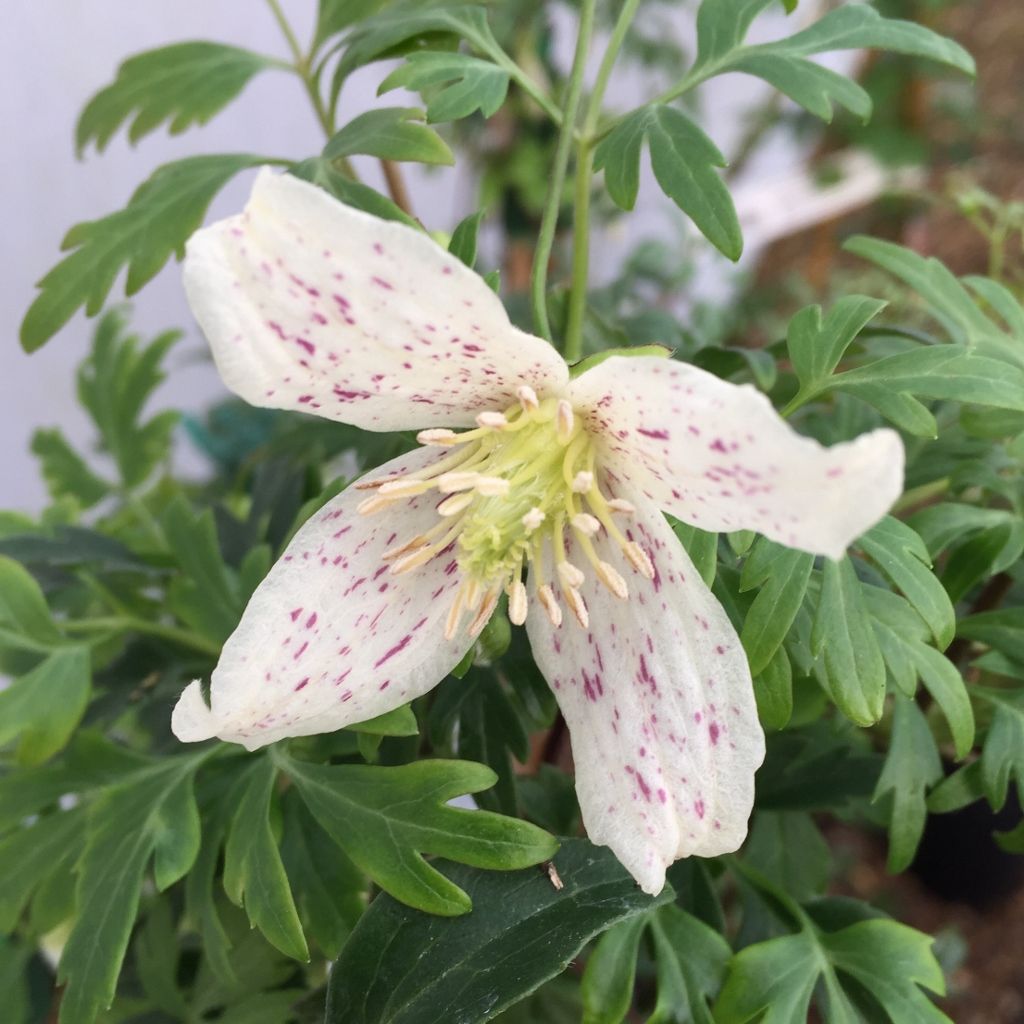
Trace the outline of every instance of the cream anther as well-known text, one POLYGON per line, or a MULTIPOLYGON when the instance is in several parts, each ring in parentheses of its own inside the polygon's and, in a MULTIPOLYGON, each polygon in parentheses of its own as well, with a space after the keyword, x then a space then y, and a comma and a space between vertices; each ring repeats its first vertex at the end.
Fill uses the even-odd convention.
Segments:
POLYGON ((509 423, 506 417, 503 413, 495 411, 485 411, 480 413, 476 417, 476 422, 479 427, 483 428, 499 430, 507 428, 509 423))
POLYGON ((508 494, 511 486, 509 480, 499 477, 479 475, 473 487, 477 493, 484 496, 504 496, 508 494))
POLYGON ((456 595, 447 615, 444 630, 444 637, 447 641, 453 639, 457 632, 464 612, 464 590, 460 588, 456 595))
POLYGON ((557 628, 562 624, 562 612, 552 589, 549 585, 546 584, 539 587, 537 591, 537 596, 552 625, 557 628))
POLYGON ((597 518, 590 514, 581 512, 574 515, 570 521, 573 528, 588 537, 596 535, 599 532, 601 524, 597 518))
POLYGON ((635 515, 636 510, 635 506, 630 502, 624 499, 618 498, 612 498, 607 501, 607 507, 611 512, 629 516, 635 515))
POLYGON ((566 399, 560 399, 557 404, 555 421, 556 429, 556 435, 560 443, 565 444, 570 440, 574 429, 575 420, 572 407, 566 399))
POLYGON ((533 388, 528 385, 523 385, 518 388, 516 393, 521 406, 525 412, 532 412, 539 408, 539 400, 533 388))
POLYGON ((585 629, 589 627, 589 613, 585 602, 580 592, 576 588, 568 587, 565 591, 566 600, 577 621, 581 627, 585 629))
POLYGON ((373 479, 364 479, 357 481, 353 484, 354 488, 358 490, 376 490, 386 483, 404 479, 400 474, 386 477, 380 477, 373 479))
POLYGON ((440 503, 437 507, 438 514, 444 517, 450 517, 456 515, 468 507, 474 500, 474 495, 472 491, 464 491, 452 495, 440 503))
POLYGON ((468 631, 470 637, 475 639, 482 632, 494 611, 499 597, 499 591, 495 588, 487 593, 475 617, 470 624, 468 631))
POLYGON ((399 499, 393 496, 376 494, 364 500, 357 505, 357 512, 361 515, 371 515, 389 506, 399 499))
POLYGON ((599 561, 596 565, 596 575, 615 596, 624 599, 628 598, 628 587, 625 581, 615 568, 605 561, 599 561))
POLYGON ((521 580, 516 580, 509 588, 508 599, 508 613, 510 622, 515 625, 522 625, 526 619, 528 608, 528 600, 527 589, 521 580))
POLYGON ((578 588, 585 582, 585 575, 578 567, 567 561, 560 561, 557 566, 557 572, 560 580, 564 586, 572 588, 578 588))
POLYGON ((575 476, 572 483, 572 489, 574 493, 583 494, 587 493, 593 487, 594 481, 594 476, 592 472, 588 471, 580 471, 575 476))
POLYGON ((382 561, 390 561, 398 557, 415 548, 422 546, 427 540, 426 536, 420 534, 407 541, 400 545, 387 550, 380 556, 382 561))
POLYGON ((527 533, 531 533, 540 527, 544 521, 546 517, 544 512, 538 508, 534 507, 522 516, 521 523, 527 533))
POLYGON ((459 434, 449 429, 441 428, 432 428, 419 431, 417 438, 418 443, 422 445, 441 446, 448 446, 457 442, 459 434))
POLYGON ((441 475, 437 480, 437 488, 441 493, 448 494, 474 489, 480 478, 480 474, 470 471, 453 471, 441 475))
POLYGON ((649 579, 654 579, 655 571, 653 564, 647 552, 635 542, 629 541, 623 548, 624 553, 631 564, 644 576, 649 579))
POLYGON ((433 558, 437 551, 436 547, 431 544, 412 550, 393 561, 390 572, 394 575, 400 575, 419 567, 425 564, 433 558))
POLYGON ((379 496, 398 497, 407 497, 419 495, 432 488, 432 481, 405 478, 389 481, 381 485, 378 491, 379 496))

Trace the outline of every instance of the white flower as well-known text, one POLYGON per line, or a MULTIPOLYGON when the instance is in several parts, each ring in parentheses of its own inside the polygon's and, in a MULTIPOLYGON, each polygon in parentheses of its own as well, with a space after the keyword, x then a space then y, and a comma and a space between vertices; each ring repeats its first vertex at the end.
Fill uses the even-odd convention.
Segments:
POLYGON ((764 747, 747 662, 735 630, 670 529, 660 510, 708 531, 755 530, 783 544, 833 557, 884 514, 901 489, 903 454, 898 436, 885 429, 828 449, 793 432, 761 394, 668 358, 611 356, 575 378, 553 347, 512 327, 498 298, 478 276, 418 231, 346 208, 313 185, 263 171, 245 212, 193 236, 184 270, 188 296, 228 386, 254 405, 300 410, 374 430, 420 429, 421 448, 388 463, 328 503, 298 534, 255 594, 213 673, 210 709, 196 681, 185 690, 173 714, 173 731, 186 742, 218 736, 253 749, 285 737, 328 732, 381 714, 428 691, 455 667, 505 591, 512 622, 525 623, 537 662, 554 691, 571 733, 579 799, 589 837, 611 848, 647 892, 661 890, 666 867, 679 857, 733 852, 744 838, 764 747))

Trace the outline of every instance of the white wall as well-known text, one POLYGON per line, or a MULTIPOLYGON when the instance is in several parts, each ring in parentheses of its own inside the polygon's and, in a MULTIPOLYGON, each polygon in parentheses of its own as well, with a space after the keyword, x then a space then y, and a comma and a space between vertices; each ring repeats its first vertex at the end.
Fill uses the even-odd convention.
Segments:
MULTIPOLYGON (((161 129, 132 148, 120 134, 101 156, 91 150, 80 164, 73 154, 73 124, 87 97, 110 81, 120 60, 140 50, 190 38, 220 40, 283 56, 287 53, 267 8, 257 0, 145 0, 36 0, 6 5, 0 41, 0 124, 4 125, 5 153, 0 165, 0 193, 6 203, 0 281, 0 422, 3 438, 0 507, 32 511, 42 506, 46 494, 27 444, 34 428, 58 424, 74 439, 88 438, 87 422, 75 403, 73 368, 86 350, 91 324, 80 313, 44 349, 29 357, 17 345, 18 324, 34 295, 34 282, 58 260, 61 237, 72 224, 122 208, 135 186, 159 164, 198 152, 254 151, 286 156, 317 153, 323 141, 297 79, 275 71, 256 78, 236 104, 206 127, 171 139, 161 129)), ((172 262, 135 300, 135 324, 146 337, 168 327, 185 326, 190 334, 170 360, 173 373, 159 394, 160 403, 196 411, 225 395, 184 304, 177 264, 172 262)), ((463 169, 410 174, 417 210, 430 227, 450 227, 474 205, 475 187, 463 169)), ((649 182, 642 189, 639 214, 625 222, 626 230, 595 246, 597 275, 606 276, 634 241, 648 234, 674 235, 682 219, 649 182)), ((710 83, 704 93, 704 108, 714 111, 712 134, 726 153, 743 130, 743 112, 765 95, 760 82, 734 76, 710 83)), ((371 104, 381 72, 378 68, 359 73, 345 92, 344 113, 350 114, 371 104)), ((762 155, 752 174, 794 163, 798 156, 790 142, 778 139, 762 155)), ((250 178, 241 175, 214 203, 213 218, 233 211, 243 203, 250 178)), ((303 41, 312 31, 314 0, 283 0, 303 41)), ((627 75, 611 92, 624 107, 646 93, 636 75, 627 75)), ((777 16, 754 26, 760 37, 778 34, 783 20, 777 16)), ((195 471, 202 463, 182 445, 182 468, 195 471)), ((689 34, 690 14, 679 13, 680 34, 689 34)), ((123 294, 119 283, 111 299, 123 294)))

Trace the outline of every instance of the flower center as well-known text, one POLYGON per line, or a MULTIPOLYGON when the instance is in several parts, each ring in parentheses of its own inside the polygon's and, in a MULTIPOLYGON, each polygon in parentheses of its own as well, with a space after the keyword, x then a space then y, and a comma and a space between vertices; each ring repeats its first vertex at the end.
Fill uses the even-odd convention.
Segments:
POLYGON ((470 636, 478 636, 494 610, 503 590, 508 595, 510 621, 522 625, 526 617, 529 596, 522 577, 528 565, 534 594, 555 626, 563 621, 559 592, 581 626, 588 627, 589 614, 580 589, 586 573, 566 557, 566 531, 570 531, 598 579, 619 598, 628 598, 628 586, 619 571, 598 556, 592 539, 602 528, 617 542, 627 562, 650 579, 654 572, 648 553, 623 535, 613 516, 634 514, 633 506, 623 500, 604 496, 596 480, 594 442, 565 399, 538 400, 531 387, 519 388, 519 404, 506 411, 479 413, 476 428, 459 434, 447 429, 424 430, 417 436, 421 444, 450 448, 450 453, 425 469, 355 485, 377 491, 359 505, 359 512, 369 515, 405 498, 432 490, 445 497, 437 504, 438 524, 383 554, 395 574, 413 571, 457 542, 457 559, 464 581, 450 610, 444 635, 453 637, 468 614, 470 636), (545 546, 551 551, 554 579, 545 579, 545 546))

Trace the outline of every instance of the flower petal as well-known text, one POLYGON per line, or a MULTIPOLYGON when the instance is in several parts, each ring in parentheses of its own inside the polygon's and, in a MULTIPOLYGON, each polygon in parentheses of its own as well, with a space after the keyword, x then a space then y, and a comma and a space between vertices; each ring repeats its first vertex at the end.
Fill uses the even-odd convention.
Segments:
MULTIPOLYGON (((630 535, 648 551, 656 573, 651 581, 630 568, 603 530, 593 541, 600 557, 618 567, 627 580, 630 594, 623 602, 589 574, 581 590, 589 611, 589 629, 583 629, 568 615, 557 629, 535 602, 526 624, 537 663, 551 685, 570 730, 575 764, 577 792, 587 832, 593 842, 609 846, 648 894, 661 891, 667 867, 676 859, 690 855, 713 856, 737 849, 744 839, 753 801, 755 771, 764 757, 764 739, 756 711, 749 668, 736 632, 656 507, 640 495, 619 488, 618 494, 638 507, 630 535)), ((569 551, 569 559, 586 566, 586 556, 569 551)))
MULTIPOLYGON (((197 681, 186 689, 173 713, 172 728, 180 740, 195 741, 215 736, 254 749, 285 737, 327 732, 380 715, 426 692, 440 681, 466 651, 467 639, 444 640, 443 622, 462 578, 448 549, 417 570, 395 576, 381 553, 437 523, 435 494, 403 499, 371 516, 361 516, 355 509, 368 493, 351 487, 330 502, 304 526, 254 594, 239 625, 226 644, 211 682, 211 708, 206 707, 197 681)), ((420 449, 387 463, 372 476, 415 470, 437 458, 437 453, 420 449)))
POLYGON ((184 274, 189 303, 212 348, 221 375, 230 388, 253 405, 304 411, 374 430, 471 425, 477 412, 514 405, 517 387, 526 383, 542 394, 560 389, 568 378, 565 363, 552 346, 513 327, 498 297, 481 278, 419 231, 347 207, 310 183, 263 169, 244 213, 195 233, 188 245, 184 274))
POLYGON ((570 401, 587 418, 590 429, 604 438, 604 462, 622 481, 642 491, 665 510, 692 525, 710 531, 753 530, 791 547, 839 559, 849 544, 878 521, 902 492, 904 455, 898 434, 885 428, 829 448, 800 435, 781 419, 765 396, 749 385, 735 386, 693 366, 665 359, 613 357, 581 375, 570 387, 570 401))

